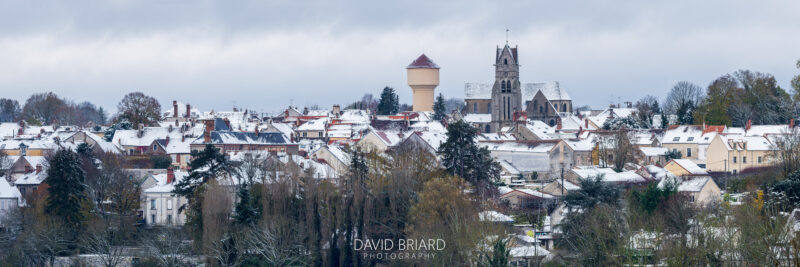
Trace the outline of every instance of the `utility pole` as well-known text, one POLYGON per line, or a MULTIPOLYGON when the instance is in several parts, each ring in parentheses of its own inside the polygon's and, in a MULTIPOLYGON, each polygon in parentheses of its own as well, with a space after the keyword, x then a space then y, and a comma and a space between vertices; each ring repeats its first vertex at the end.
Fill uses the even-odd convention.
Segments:
POLYGON ((564 165, 562 161, 561 166, 561 194, 563 198, 565 192, 564 177, 564 165))

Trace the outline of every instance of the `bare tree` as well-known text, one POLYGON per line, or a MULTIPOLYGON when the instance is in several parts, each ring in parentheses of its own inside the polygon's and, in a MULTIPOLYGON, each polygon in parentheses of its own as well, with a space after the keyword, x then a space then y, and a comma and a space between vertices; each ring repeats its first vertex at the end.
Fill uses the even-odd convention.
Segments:
POLYGON ((119 113, 118 118, 125 119, 135 126, 137 130, 142 126, 146 126, 155 125, 160 119, 161 106, 155 98, 146 95, 140 92, 133 92, 125 96, 117 105, 119 113))
POLYGON ((637 101, 635 106, 637 110, 637 116, 640 122, 646 125, 650 128, 653 128, 653 119, 655 115, 661 113, 661 109, 659 105, 658 101, 653 95, 648 95, 637 101))
POLYGON ((630 132, 623 127, 615 131, 613 139, 613 148, 611 152, 613 157, 614 169, 619 172, 623 170, 626 163, 634 161, 634 146, 631 142, 630 132))
POLYGON ((670 113, 678 115, 678 119, 681 124, 691 124, 693 121, 693 111, 702 100, 703 98, 703 90, 701 87, 686 81, 682 81, 673 86, 668 94, 664 104, 664 109, 670 113))
POLYGON ((83 248, 86 253, 94 254, 97 258, 102 266, 107 267, 114 267, 122 265, 125 262, 126 258, 124 254, 125 250, 124 247, 118 245, 115 233, 109 225, 103 224, 99 224, 92 228, 82 239, 83 248))
POLYGON ((142 244, 148 257, 160 266, 165 267, 169 267, 188 266, 188 256, 186 252, 191 250, 190 241, 188 241, 188 235, 181 229, 162 229, 148 235, 143 239, 142 244))

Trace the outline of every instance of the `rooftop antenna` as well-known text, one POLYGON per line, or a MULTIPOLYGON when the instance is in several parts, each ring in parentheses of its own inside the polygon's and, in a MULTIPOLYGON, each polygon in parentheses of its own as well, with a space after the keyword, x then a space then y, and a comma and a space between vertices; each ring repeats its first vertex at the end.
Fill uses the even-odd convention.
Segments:
POLYGON ((507 28, 506 31, 506 45, 508 45, 508 35, 510 30, 507 28))

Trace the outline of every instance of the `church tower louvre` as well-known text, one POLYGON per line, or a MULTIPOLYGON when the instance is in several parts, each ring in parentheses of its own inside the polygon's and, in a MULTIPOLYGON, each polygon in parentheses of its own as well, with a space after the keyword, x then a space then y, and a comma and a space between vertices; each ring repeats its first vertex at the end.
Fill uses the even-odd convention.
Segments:
POLYGON ((492 127, 491 132, 498 132, 502 127, 511 126, 513 118, 515 112, 522 110, 521 106, 522 100, 519 77, 519 65, 517 47, 512 48, 507 44, 502 48, 498 47, 496 51, 495 76, 495 81, 492 90, 491 109, 492 127))

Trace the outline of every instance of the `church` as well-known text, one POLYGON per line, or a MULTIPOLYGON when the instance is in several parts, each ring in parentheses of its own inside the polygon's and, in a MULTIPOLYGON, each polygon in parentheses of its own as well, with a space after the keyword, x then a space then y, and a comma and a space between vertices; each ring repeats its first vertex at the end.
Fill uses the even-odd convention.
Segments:
POLYGON ((465 114, 486 114, 483 116, 490 116, 490 121, 480 127, 482 132, 498 132, 504 127, 512 126, 515 117, 524 110, 528 119, 543 121, 551 126, 556 126, 562 114, 567 115, 572 112, 572 101, 570 97, 558 82, 520 83, 518 47, 511 48, 507 43, 503 48, 496 48, 495 67, 495 83, 465 83, 465 114))

